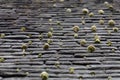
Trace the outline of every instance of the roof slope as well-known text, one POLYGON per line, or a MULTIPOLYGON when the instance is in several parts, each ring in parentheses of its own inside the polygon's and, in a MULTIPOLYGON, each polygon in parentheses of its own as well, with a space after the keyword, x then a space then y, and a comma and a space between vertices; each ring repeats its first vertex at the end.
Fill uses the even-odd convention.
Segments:
POLYGON ((49 75, 49 80, 87 80, 110 80, 112 77, 112 80, 116 80, 120 79, 120 22, 120 13, 117 11, 109 9, 102 3, 97 4, 92 0, 91 1, 87 0, 83 0, 81 3, 80 0, 66 0, 63 2, 52 0, 42 0, 39 2, 15 2, 9 3, 1 2, 0 9, 0 79, 3 80, 42 80, 40 76, 40 72, 46 71, 49 75), (94 13, 94 17, 89 17, 89 14, 85 15, 81 12, 83 8, 87 8, 89 11, 94 13), (86 50, 90 44, 95 45, 95 51, 91 53, 86 50), (116 22, 114 26, 109 26, 108 21, 112 19, 116 22), (49 49, 45 50, 43 48, 45 43, 49 42, 49 49), (95 35, 99 36, 96 38, 100 39, 100 43, 95 43, 95 35), (80 44, 82 39, 86 40, 86 44, 84 46, 80 44), (104 10, 104 15, 98 14, 98 10, 102 10, 100 9, 104 10), (91 30, 91 26, 96 25, 96 30, 95 32, 91 30), (79 26, 78 31, 74 31, 73 28, 75 26, 79 26), (104 21, 104 25, 99 24, 104 21), (50 43, 51 41, 52 39, 52 43, 50 43))

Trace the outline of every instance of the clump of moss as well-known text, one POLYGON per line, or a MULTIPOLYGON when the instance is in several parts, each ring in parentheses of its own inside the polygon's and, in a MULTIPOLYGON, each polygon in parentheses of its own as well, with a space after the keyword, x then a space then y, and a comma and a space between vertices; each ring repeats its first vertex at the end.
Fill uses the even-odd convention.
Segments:
POLYGON ((3 34, 2 32, 0 35, 0 38, 4 38, 5 36, 4 32, 3 34))
POLYGON ((6 60, 2 57, 0 57, 0 63, 5 61, 6 60))
POLYGON ((110 36, 111 34, 111 30, 108 30, 107 32, 110 36))
POLYGON ((57 6, 55 2, 53 5, 53 7, 56 7, 57 6))
POLYGON ((39 53, 38 56, 38 58, 41 58, 42 54, 43 53, 39 53))
POLYGON ((90 14, 89 12, 89 17, 93 17, 94 15, 94 13, 92 11, 90 14))
POLYGON ((73 31, 77 33, 79 30, 79 26, 74 26, 73 29, 73 31))
POLYGON ((56 60, 55 65, 58 69, 60 67, 60 63, 61 62, 57 61, 56 60))
POLYGON ((96 49, 94 45, 90 44, 92 45, 89 45, 87 48, 88 52, 92 52, 91 53, 95 51, 95 49, 96 49))
POLYGON ((49 44, 47 43, 45 43, 43 47, 44 50, 47 50, 49 48, 49 44))
POLYGON ((113 30, 114 32, 118 32, 119 29, 116 27, 114 27, 113 30))
POLYGON ((28 44, 31 45, 32 44, 32 40, 28 41, 28 44))
POLYGON ((82 80, 83 80, 83 76, 79 76, 79 79, 82 80))
POLYGON ((44 72, 41 73, 40 76, 42 79, 43 80, 48 80, 49 74, 48 73, 44 71, 44 72))
POLYGON ((53 32, 53 28, 50 28, 50 32, 53 32))
POLYGON ((87 43, 85 39, 82 39, 80 42, 81 46, 83 46, 87 43))
POLYGON ((101 43, 100 39, 98 38, 99 39, 95 39, 95 43, 101 43))
POLYGON ((107 8, 108 6, 108 9, 113 10, 113 4, 112 6, 109 2, 105 1, 104 4, 107 8))
POLYGON ((59 0, 60 2, 64 2, 64 0, 59 0))
POLYGON ((72 10, 69 8, 66 10, 66 12, 71 13, 72 10))
POLYGON ((24 53, 27 48, 28 47, 27 44, 22 44, 21 49, 22 47, 22 49, 24 53))
POLYGON ((72 74, 75 72, 74 68, 72 67, 69 68, 69 73, 72 74))
POLYGON ((20 72, 20 69, 18 68, 15 70, 18 72, 20 72))
POLYGON ((47 34, 48 38, 51 38, 53 34, 51 33, 53 32, 48 32, 47 34))
POLYGON ((108 80, 112 80, 112 76, 108 76, 108 80))
POLYGON ((59 21, 57 21, 57 25, 61 25, 61 22, 59 21))
POLYGON ((21 30, 23 32, 27 31, 26 30, 26 27, 21 27, 20 31, 21 30))
POLYGON ((113 10, 113 5, 109 4, 108 6, 108 10, 109 8, 112 12, 113 10))
POLYGON ((107 44, 108 46, 112 46, 112 42, 109 40, 108 39, 107 44))
POLYGON ((114 53, 115 52, 115 48, 113 48, 110 50, 114 53))
POLYGON ((76 32, 74 35, 74 38, 78 38, 78 34, 76 32))
POLYGON ((30 73, 29 72, 25 72, 25 73, 27 77, 30 73))
POLYGON ((101 43, 100 37, 97 35, 95 35, 94 40, 95 38, 95 43, 101 43))
POLYGON ((108 7, 109 6, 109 2, 105 1, 104 4, 104 5, 108 7))
POLYGON ((31 38, 33 36, 30 34, 28 34, 28 37, 31 38))
POLYGON ((43 35, 41 34, 38 36, 41 41, 43 39, 43 35))
POLYGON ((96 73, 94 72, 89 73, 94 76, 96 73))
POLYGON ((87 8, 83 8, 85 9, 82 9, 83 14, 85 14, 85 15, 89 13, 89 10, 87 8))
POLYGON ((96 25, 95 25, 91 26, 91 28, 92 32, 96 32, 97 28, 96 29, 96 25))
POLYGON ((111 19, 111 20, 108 21, 109 26, 113 26, 117 23, 115 21, 111 19))
POLYGON ((53 42, 52 39, 48 39, 47 42, 49 44, 51 44, 53 42))
POLYGON ((100 19, 99 22, 100 25, 103 25, 104 24, 104 20, 102 19, 100 19))
POLYGON ((90 65, 86 64, 86 67, 89 68, 90 68, 90 65))
POLYGON ((102 15, 103 13, 104 15, 104 11, 102 10, 98 10, 98 13, 102 15))
POLYGON ((54 20, 50 19, 47 21, 51 22, 54 20))
POLYGON ((86 21, 85 23, 85 20, 83 20, 81 21, 82 25, 85 25, 86 21))

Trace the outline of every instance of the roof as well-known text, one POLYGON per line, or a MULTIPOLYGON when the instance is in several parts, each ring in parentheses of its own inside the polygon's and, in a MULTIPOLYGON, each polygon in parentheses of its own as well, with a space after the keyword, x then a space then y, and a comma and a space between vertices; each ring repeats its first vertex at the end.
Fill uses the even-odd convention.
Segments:
MULTIPOLYGON (((83 0, 81 3, 80 0, 65 0, 64 2, 56 0, 42 0, 39 2, 1 2, 0 9, 0 80, 42 80, 40 74, 45 70, 49 75, 49 80, 88 80, 118 80, 120 79, 120 29, 120 12, 116 11, 117 10, 112 10, 105 6, 105 4, 103 3, 96 4, 94 0, 88 1, 83 0), (85 8, 94 13, 93 17, 88 17, 91 15, 85 14, 81 11, 85 8), (104 10, 104 14, 101 13, 101 11, 98 14, 98 10, 104 10), (89 45, 95 46, 88 50, 89 45), (96 44, 96 39, 100 40, 96 44), (110 24, 109 20, 113 20, 110 24), (88 51, 93 50, 93 53, 88 51), (44 44, 48 42, 50 44, 44 44), (77 27, 73 30, 76 25, 77 27), (97 27, 90 27, 95 26, 97 27), (114 22, 112 22, 115 21, 115 25, 114 22)), ((109 4, 112 5, 112 3, 109 4)))

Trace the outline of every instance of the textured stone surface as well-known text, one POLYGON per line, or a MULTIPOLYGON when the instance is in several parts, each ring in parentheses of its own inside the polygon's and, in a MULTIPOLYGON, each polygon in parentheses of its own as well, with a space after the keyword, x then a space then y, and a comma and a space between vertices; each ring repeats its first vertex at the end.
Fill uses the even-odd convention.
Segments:
MULTIPOLYGON (((103 4, 104 0, 98 0, 101 2, 96 5, 95 0, 83 0, 81 3, 80 0, 65 0, 63 3, 58 0, 4 0, 0 0, 0 54, 0 58, 4 58, 4 62, 0 62, 0 80, 42 80, 40 77, 40 73, 43 71, 47 71, 49 74, 49 80, 80 80, 81 76, 85 80, 110 80, 107 78, 112 77, 112 80, 119 80, 120 78, 120 36, 120 12, 112 12, 103 4), (82 14, 82 8, 87 8, 96 15, 93 17, 89 17, 87 14, 86 16, 82 14), (116 21, 115 27, 118 27, 118 32, 114 32, 112 26, 108 26, 108 20, 112 19, 116 21), (95 45, 96 49, 92 54, 87 51, 87 46, 91 44, 95 45), (73 25, 79 26, 80 30, 77 33, 79 37, 75 38, 74 37, 73 25), (44 43, 46 43, 48 39, 52 40, 48 50, 43 50, 44 43), (94 43, 94 34, 100 36, 101 43, 94 43), (51 28, 53 28, 53 35, 50 39, 47 35, 51 28), (91 26, 95 24, 97 28, 96 32, 91 32, 91 26), (80 40, 84 39, 88 42, 84 46, 80 45, 80 40), (103 9, 106 13, 103 15, 98 14, 98 9, 103 9), (74 68, 74 74, 69 74, 69 70, 70 66, 74 68), (27 49, 23 52, 22 48, 22 44, 27 44, 27 49), (100 19, 104 19, 105 23, 104 25, 100 25, 99 22, 100 19), (85 18, 85 23, 84 25, 81 23, 83 15, 85 18), (110 46, 106 45, 109 39, 113 45, 110 46), (69 8, 71 9, 71 14, 65 11, 69 8), (21 27, 25 27, 25 30, 21 31, 21 27), (56 66, 56 62, 59 62, 59 67, 56 66), (6 34, 2 38, 1 34, 6 34), (52 18, 52 21, 48 20, 52 18)), ((112 0, 106 0, 110 2, 112 0)), ((120 6, 116 5, 117 7, 116 9, 120 6)), ((118 1, 120 0, 115 0, 118 1)))

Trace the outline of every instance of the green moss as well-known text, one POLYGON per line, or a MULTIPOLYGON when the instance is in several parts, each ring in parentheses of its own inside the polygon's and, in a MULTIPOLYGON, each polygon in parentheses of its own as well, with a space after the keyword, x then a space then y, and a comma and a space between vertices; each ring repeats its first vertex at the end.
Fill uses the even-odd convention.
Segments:
POLYGON ((48 32, 47 34, 48 38, 51 38, 53 36, 52 32, 48 32))
POLYGON ((18 68, 15 70, 18 72, 20 72, 20 69, 18 68))
POLYGON ((117 23, 115 21, 111 19, 111 20, 108 21, 109 26, 113 26, 117 23))
POLYGON ((89 45, 87 48, 88 52, 92 53, 93 52, 94 52, 96 48, 95 47, 94 45, 89 45))
POLYGON ((119 29, 116 27, 114 27, 113 30, 114 32, 118 32, 119 29))
POLYGON ((30 34, 28 34, 28 37, 31 38, 33 36, 30 34))
POLYGON ((30 73, 29 72, 25 72, 25 73, 27 77, 30 73))
POLYGON ((83 46, 87 43, 85 39, 82 39, 80 42, 81 46, 83 46))
POLYGON ((49 18, 49 22, 52 22, 54 20, 50 19, 49 18))
POLYGON ((27 30, 26 29, 25 27, 21 27, 21 29, 19 29, 23 32, 27 30))
POLYGON ((112 77, 110 76, 108 76, 108 80, 112 80, 112 77))
POLYGON ((53 32, 53 28, 50 28, 50 32, 53 32))
POLYGON ((26 50, 28 46, 26 44, 22 44, 21 49, 22 47, 23 51, 24 53, 25 51, 26 50))
POLYGON ((5 36, 4 32, 3 34, 2 32, 0 35, 0 38, 4 38, 5 36))
POLYGON ((85 20, 83 20, 81 21, 82 25, 85 25, 86 21, 85 23, 85 20))
POLYGON ((45 50, 49 49, 49 44, 47 43, 45 43, 43 47, 44 51, 45 50))
POLYGON ((32 40, 28 41, 28 44, 31 45, 32 44, 32 40))
POLYGON ((57 25, 61 25, 61 22, 59 21, 57 21, 57 25))
POLYGON ((105 1, 104 4, 104 5, 108 7, 109 6, 109 2, 105 1))
POLYGON ((90 14, 89 12, 89 17, 93 17, 94 15, 94 13, 92 11, 90 14))
POLYGON ((51 44, 53 42, 52 39, 48 39, 47 42, 49 44, 51 44))
POLYGON ((109 4, 108 7, 108 9, 113 10, 113 5, 109 4))
POLYGON ((85 15, 89 13, 89 10, 87 8, 83 8, 85 9, 82 9, 83 14, 85 14, 85 15))
POLYGON ((115 52, 115 48, 113 48, 110 50, 114 53, 115 52))
POLYGON ((91 28, 92 32, 96 32, 97 28, 96 29, 96 25, 95 25, 91 26, 91 28))
POLYGON ((49 74, 48 73, 44 71, 44 72, 41 73, 40 76, 42 79, 43 80, 48 80, 49 76, 49 74))
POLYGON ((109 35, 111 35, 111 31, 109 30, 107 31, 109 35))
POLYGON ((100 39, 95 39, 95 43, 101 43, 100 39))
POLYGON ((6 60, 2 57, 0 57, 0 63, 5 61, 6 60))
POLYGON ((94 38, 95 42, 96 43, 101 43, 100 37, 97 35, 96 34, 94 38))
POLYGON ((38 58, 41 58, 42 54, 43 53, 39 53, 38 56, 38 58))
POLYGON ((76 32, 74 35, 74 38, 78 38, 78 34, 76 32))
POLYGON ((57 6, 55 2, 53 5, 53 7, 56 7, 57 6))
POLYGON ((38 36, 41 41, 43 39, 43 35, 41 34, 38 36))
POLYGON ((102 19, 100 19, 99 22, 100 25, 103 25, 104 24, 104 20, 102 19))
POLYGON ((58 69, 60 67, 60 63, 61 62, 57 61, 56 60, 55 65, 58 69))
POLYGON ((73 31, 77 33, 79 30, 79 26, 74 26, 73 29, 73 31))
POLYGON ((72 74, 75 72, 73 67, 70 67, 69 69, 69 73, 72 74))
POLYGON ((102 15, 103 13, 104 15, 104 11, 102 10, 98 10, 98 13, 102 15))
POLYGON ((94 72, 89 73, 94 76, 96 73, 94 72))
POLYGON ((95 33, 94 39, 99 39, 101 37, 99 36, 96 34, 95 33))
POLYGON ((112 43, 109 39, 106 44, 109 46, 112 46, 112 43))
POLYGON ((72 10, 69 8, 66 10, 66 12, 71 13, 72 10))
POLYGON ((79 76, 79 79, 82 80, 83 80, 83 76, 79 76))
POLYGON ((59 0, 60 2, 64 2, 64 0, 59 0))

